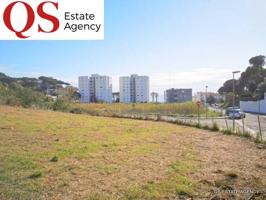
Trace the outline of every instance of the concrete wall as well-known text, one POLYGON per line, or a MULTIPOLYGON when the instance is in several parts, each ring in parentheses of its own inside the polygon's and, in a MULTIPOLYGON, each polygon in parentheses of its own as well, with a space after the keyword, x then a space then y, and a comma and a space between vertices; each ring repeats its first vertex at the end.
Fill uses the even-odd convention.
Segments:
MULTIPOLYGON (((259 102, 257 101, 240 101, 240 109, 245 112, 258 113, 259 113, 259 102)), ((260 101, 260 113, 262 114, 266 114, 266 93, 265 95, 265 99, 260 101)))

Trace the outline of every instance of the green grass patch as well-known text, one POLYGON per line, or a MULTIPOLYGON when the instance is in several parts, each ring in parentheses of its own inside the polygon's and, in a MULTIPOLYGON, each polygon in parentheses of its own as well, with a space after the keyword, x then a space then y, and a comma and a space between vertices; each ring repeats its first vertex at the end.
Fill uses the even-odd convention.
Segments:
POLYGON ((184 160, 179 160, 172 162, 169 166, 168 172, 166 178, 159 181, 149 181, 143 185, 136 185, 130 186, 127 192, 125 193, 126 199, 148 199, 148 200, 169 198, 178 198, 179 195, 192 196, 195 192, 197 186, 196 182, 195 182, 188 177, 188 174, 194 170, 195 170, 196 166, 191 159, 193 158, 192 154, 186 154, 184 160))
MULTIPOLYGON (((88 179, 84 180, 80 177, 94 177, 95 174, 101 177, 111 177, 117 173, 120 179, 128 179, 126 183, 133 186, 128 189, 124 188, 121 195, 122 199, 127 197, 131 198, 135 195, 139 197, 149 198, 158 197, 171 197, 183 192, 188 194, 193 193, 193 182, 189 178, 189 172, 193 169, 190 163, 191 158, 185 154, 181 156, 186 158, 169 165, 169 169, 165 166, 167 173, 161 180, 152 180, 157 173, 151 166, 150 177, 151 181, 135 187, 133 177, 130 171, 124 170, 128 168, 132 170, 132 166, 137 166, 136 170, 142 171, 142 161, 148 166, 158 162, 157 156, 169 156, 167 143, 172 144, 168 137, 177 134, 183 134, 185 128, 166 123, 158 123, 147 121, 139 121, 128 119, 119 119, 62 113, 0 106, 0 141, 4 141, 0 146, 0 199, 40 199, 41 195, 49 193, 48 189, 50 186, 51 180, 55 183, 52 190, 57 193, 67 190, 75 190, 74 186, 76 179, 82 182, 78 184, 89 184, 88 179), (119 157, 120 153, 124 160, 119 157)), ((110 198, 106 192, 104 195, 100 194, 99 199, 112 199, 112 194, 110 198)), ((121 194, 116 193, 114 199, 115 199, 121 194)), ((92 193, 91 198, 98 199, 92 193)), ((113 191, 118 192, 117 187, 113 191)), ((91 194, 86 194, 89 198, 91 194)))

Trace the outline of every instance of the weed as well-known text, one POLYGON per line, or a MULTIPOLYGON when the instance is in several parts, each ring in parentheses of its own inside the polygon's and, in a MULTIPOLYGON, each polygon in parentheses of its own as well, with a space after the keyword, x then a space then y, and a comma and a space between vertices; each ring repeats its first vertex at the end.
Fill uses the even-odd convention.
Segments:
POLYGON ((38 171, 36 171, 32 173, 29 177, 31 179, 36 179, 42 176, 42 172, 38 171))
POLYGON ((204 130, 210 130, 210 128, 207 124, 202 127, 204 130))
POLYGON ((255 142, 256 143, 261 143, 262 142, 261 139, 259 131, 256 135, 255 142))
POLYGON ((217 123, 213 123, 211 129, 210 130, 215 132, 219 131, 219 127, 217 123))
POLYGON ((231 129, 223 129, 221 130, 223 134, 224 133, 226 135, 232 135, 233 134, 233 130, 231 129))
POLYGON ((59 158, 56 156, 53 157, 49 160, 52 162, 58 162, 59 158))
POLYGON ((251 138, 252 137, 250 132, 246 131, 245 130, 242 134, 243 137, 247 138, 251 138))

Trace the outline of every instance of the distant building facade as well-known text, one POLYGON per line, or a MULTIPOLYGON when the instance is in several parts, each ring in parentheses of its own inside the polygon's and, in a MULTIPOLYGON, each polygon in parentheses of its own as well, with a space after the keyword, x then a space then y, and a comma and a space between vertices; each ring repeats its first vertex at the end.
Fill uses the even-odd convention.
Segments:
POLYGON ((90 91, 89 80, 88 76, 81 76, 78 78, 78 82, 79 92, 81 96, 80 101, 82 103, 89 103, 90 101, 90 91))
POLYGON ((212 96, 216 101, 220 101, 224 99, 224 97, 218 93, 210 92, 197 92, 194 96, 193 101, 197 101, 206 102, 206 97, 208 98, 212 96))
POLYGON ((120 97, 120 102, 125 103, 145 103, 149 102, 149 86, 150 88, 149 78, 150 77, 146 76, 130 75, 132 76, 124 77, 120 77, 119 81, 120 97))
POLYGON ((165 103, 181 103, 183 102, 192 101, 192 89, 177 89, 171 88, 173 89, 169 89, 165 91, 165 103))
POLYGON ((112 103, 112 87, 111 78, 107 76, 103 76, 96 74, 94 74, 90 76, 92 77, 84 76, 79 77, 79 89, 81 96, 81 103, 90 103, 101 102, 112 103))

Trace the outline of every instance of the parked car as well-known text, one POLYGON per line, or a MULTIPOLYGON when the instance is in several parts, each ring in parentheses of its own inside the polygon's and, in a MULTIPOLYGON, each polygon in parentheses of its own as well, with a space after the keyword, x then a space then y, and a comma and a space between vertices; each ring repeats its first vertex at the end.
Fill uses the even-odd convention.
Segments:
POLYGON ((245 113, 240 111, 240 109, 236 109, 232 110, 229 114, 229 119, 242 119, 246 117, 245 113))
POLYGON ((228 107, 225 112, 225 113, 228 117, 231 111, 232 112, 234 110, 239 110, 239 108, 237 107, 228 107))

